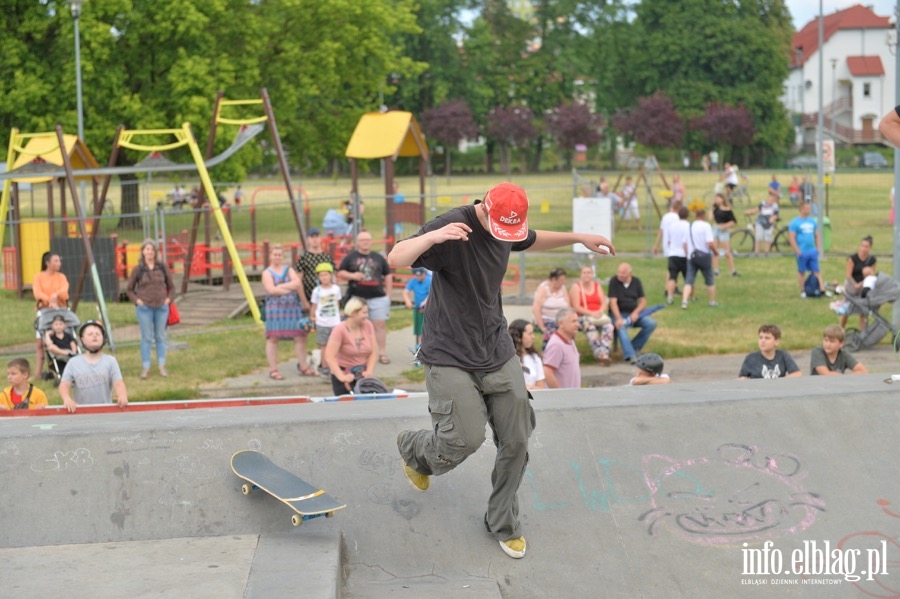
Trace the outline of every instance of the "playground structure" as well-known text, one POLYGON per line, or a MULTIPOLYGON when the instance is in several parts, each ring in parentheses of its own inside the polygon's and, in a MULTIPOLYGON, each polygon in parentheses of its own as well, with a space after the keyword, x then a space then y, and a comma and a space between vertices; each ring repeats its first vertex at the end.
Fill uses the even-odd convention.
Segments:
MULTIPOLYGON (((111 331, 93 249, 112 176, 156 172, 197 171, 202 181, 200 203, 205 197, 216 198, 215 190, 208 169, 225 161, 263 130, 263 123, 268 122, 301 242, 305 246, 305 236, 271 104, 264 88, 259 99, 226 101, 221 92, 217 95, 205 158, 202 154, 187 122, 177 129, 129 130, 118 127, 108 167, 100 167, 81 140, 64 134, 61 126, 57 126, 55 132, 22 134, 15 128, 11 132, 7 161, 7 172, 0 175, 3 185, 0 218, 5 221, 12 201, 14 214, 20 214, 17 203, 18 193, 11 193, 11 184, 21 182, 46 182, 59 181, 62 199, 61 212, 66 217, 65 189, 67 185, 72 198, 79 198, 75 185, 76 179, 91 180, 93 191, 93 218, 88 217, 81 201, 74 201, 78 231, 84 250, 84 265, 72 302, 76 308, 86 273, 89 269, 103 321, 111 331), (217 156, 212 156, 217 129, 219 124, 240 126, 237 137, 226 150, 217 156), (223 117, 223 108, 237 105, 262 105, 266 114, 249 118, 223 117), (116 167, 120 148, 149 153, 146 158, 131 166, 116 167), (177 164, 165 159, 161 152, 184 147, 190 151, 193 163, 177 164), (146 137, 175 139, 162 144, 138 143, 146 137), (98 177, 103 177, 102 190, 98 196, 98 177)), ((238 277, 255 322, 261 323, 260 314, 224 213, 218 202, 209 203, 229 258, 226 262, 238 277)), ((186 290, 200 217, 198 210, 191 231, 182 291, 186 290)), ((14 260, 20 286, 24 267, 20 233, 13 242, 19 259, 14 260)), ((53 215, 53 192, 48 194, 48 214, 53 215)), ((1 247, 5 229, 0 229, 1 247)))
POLYGON ((389 252, 394 242, 393 235, 396 223, 409 222, 421 226, 425 221, 425 181, 430 175, 429 154, 425 138, 415 118, 411 113, 402 111, 364 113, 349 140, 345 154, 350 160, 352 184, 353 212, 352 221, 354 226, 360 222, 358 159, 382 159, 384 166, 386 226, 388 241, 384 251, 389 252), (419 181, 418 202, 395 203, 393 199, 394 165, 398 157, 419 157, 418 176, 419 181))
MULTIPOLYGON (((651 155, 640 161, 636 169, 629 168, 630 162, 620 170, 614 184, 610 186, 613 193, 618 193, 623 181, 626 176, 633 176, 636 193, 643 190, 647 198, 646 205, 652 205, 658 219, 661 219, 665 209, 661 209, 656 195, 664 201, 666 207, 673 194, 668 181, 655 156, 651 155), (651 182, 653 175, 658 176, 662 186, 655 189, 651 182)), ((598 188, 599 184, 596 180, 592 179, 589 172, 573 169, 573 189, 574 197, 594 194, 598 188)), ((624 222, 624 215, 614 207, 614 231, 618 231, 624 222)))

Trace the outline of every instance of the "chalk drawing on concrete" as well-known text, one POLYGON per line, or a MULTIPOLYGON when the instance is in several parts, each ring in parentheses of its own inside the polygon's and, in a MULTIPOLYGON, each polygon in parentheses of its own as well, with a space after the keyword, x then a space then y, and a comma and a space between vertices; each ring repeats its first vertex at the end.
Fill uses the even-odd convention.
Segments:
POLYGON ((727 443, 718 447, 715 456, 683 459, 653 454, 643 458, 644 480, 649 491, 651 508, 640 516, 639 520, 648 524, 648 534, 655 535, 664 527, 687 541, 705 544, 735 544, 747 541, 758 541, 796 533, 811 527, 819 513, 825 511, 825 502, 821 497, 805 488, 801 461, 796 456, 766 451, 758 447, 737 443, 727 443))
MULTIPOLYGON (((878 565, 870 570, 855 573, 863 575, 857 580, 847 581, 864 595, 881 599, 900 599, 900 579, 897 579, 897 574, 900 570, 900 537, 897 533, 896 529, 892 531, 888 530, 866 530, 856 531, 846 535, 838 541, 837 548, 843 556, 855 553, 858 564, 864 564, 868 567, 878 565), (876 563, 878 555, 888 558, 882 563, 876 563)), ((896 526, 895 520, 900 518, 900 513, 889 508, 891 501, 880 497, 874 503, 881 508, 881 513, 891 518, 890 522, 896 526)), ((861 570, 862 566, 858 565, 856 570, 861 570)))
POLYGON ((336 451, 341 452, 350 449, 352 446, 361 444, 361 439, 355 437, 355 434, 351 431, 343 431, 332 434, 330 441, 335 447, 336 451))
POLYGON ((69 470, 88 469, 94 465, 94 459, 88 449, 84 448, 67 451, 54 451, 52 456, 39 458, 32 462, 31 469, 36 472, 57 472, 69 470))

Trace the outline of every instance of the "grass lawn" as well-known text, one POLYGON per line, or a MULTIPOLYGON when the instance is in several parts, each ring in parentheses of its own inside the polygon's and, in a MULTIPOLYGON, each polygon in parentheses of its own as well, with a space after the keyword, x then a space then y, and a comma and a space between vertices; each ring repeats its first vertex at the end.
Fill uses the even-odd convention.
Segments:
MULTIPOLYGON (((801 300, 793 257, 774 256, 766 258, 739 258, 736 265, 742 276, 736 279, 726 273, 717 279, 717 298, 722 307, 709 309, 702 281, 697 290, 698 301, 683 311, 678 302, 653 316, 660 324, 647 349, 669 358, 711 354, 744 353, 756 348, 756 330, 761 323, 777 323, 783 330, 782 348, 803 350, 821 342, 822 328, 837 320, 826 298, 801 300)), ((262 337, 247 319, 216 323, 185 338, 187 350, 171 352, 169 379, 154 378, 152 385, 131 385, 132 401, 195 398, 197 385, 247 373, 265 366, 262 337)), ((893 175, 888 172, 839 172, 828 202, 831 224, 831 247, 822 262, 823 276, 830 281, 843 281, 847 254, 854 252, 861 237, 870 234, 875 238, 874 253, 879 256, 879 270, 893 275, 891 256, 893 231, 888 221, 888 195, 893 175)), ((613 240, 621 257, 597 259, 598 276, 606 280, 622 260, 629 261, 644 285, 650 305, 664 302, 665 259, 649 255, 659 222, 641 194, 644 231, 617 232, 613 240)), ((526 188, 533 203, 529 217, 532 228, 571 230, 571 199, 576 189, 570 174, 510 177, 526 188)), ((297 239, 293 218, 281 195, 262 189, 278 183, 274 181, 244 182, 245 205, 255 192, 257 239, 289 243, 297 239)), ((456 205, 472 201, 503 176, 453 178, 436 177, 427 184, 429 217, 456 205)), ((12 292, 0 293, 0 327, 5 347, 33 342, 33 300, 17 300, 12 292)), ((349 180, 301 180, 310 198, 310 223, 318 227, 327 209, 339 206, 350 187, 349 180)), ((568 269, 572 284, 582 257, 565 250, 526 256, 527 294, 555 266, 568 269)), ((372 231, 383 231, 383 187, 377 179, 363 179, 359 188, 366 204, 365 225, 372 231)), ((716 180, 712 173, 682 173, 691 200, 702 200, 716 180)), ((120 347, 116 354, 126 373, 137 373, 141 365, 137 346, 120 347)), ((772 171, 749 171, 753 204, 763 199, 772 171)), ((114 327, 137 323, 131 304, 108 304, 114 327)), ((236 241, 250 241, 249 209, 233 214, 236 241)), ((166 229, 169 233, 191 226, 189 215, 168 215, 166 229)), ((97 318, 96 306, 82 303, 78 313, 81 319, 97 318)), ((414 178, 402 178, 401 189, 409 198, 418 187, 414 178)), ((120 237, 140 242, 146 231, 118 231, 120 237)), ((619 172, 593 173, 587 179, 596 180, 602 174, 615 184, 619 172)), ((658 192, 662 183, 657 175, 650 178, 657 201, 664 203, 658 192)), ((785 190, 793 172, 777 172, 785 190)), ((405 326, 408 319, 400 315, 390 321, 395 328, 405 326)), ((781 210, 787 222, 796 212, 788 203, 781 210)), ((282 343, 281 359, 289 359, 292 347, 282 343)), ((181 341, 178 330, 173 330, 173 342, 181 341)), ((890 318, 890 306, 883 313, 890 318)))

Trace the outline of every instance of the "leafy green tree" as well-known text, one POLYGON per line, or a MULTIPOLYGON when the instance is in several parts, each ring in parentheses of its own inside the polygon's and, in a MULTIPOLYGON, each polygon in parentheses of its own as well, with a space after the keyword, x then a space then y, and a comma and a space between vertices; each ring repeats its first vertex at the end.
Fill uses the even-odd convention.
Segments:
POLYGON ((636 95, 645 96, 660 91, 671 97, 678 112, 689 118, 701 115, 710 101, 734 106, 743 101, 757 125, 756 144, 767 149, 781 147, 790 133, 790 124, 779 98, 787 71, 791 30, 790 15, 783 0, 744 0, 724 3, 718 0, 682 0, 675 11, 669 0, 644 0, 635 7, 635 39, 640 39, 640 50, 631 61, 633 88, 636 95))
POLYGON ((388 81, 397 89, 394 94, 385 98, 385 103, 389 106, 419 114, 442 103, 449 98, 465 97, 471 76, 462 66, 463 57, 459 41, 464 36, 463 12, 471 6, 473 0, 419 0, 413 8, 418 30, 399 33, 394 36, 395 43, 401 47, 405 55, 428 66, 403 79, 393 72, 388 81))
MULTIPOLYGON (((391 93, 388 75, 415 76, 425 66, 410 58, 392 40, 399 34, 419 32, 410 0, 284 0, 248 1, 242 0, 90 0, 83 5, 80 22, 86 141, 101 162, 107 161, 115 128, 121 123, 130 129, 169 129, 190 122, 194 136, 205 149, 215 94, 221 89, 229 99, 258 98, 262 87, 269 91, 282 139, 292 164, 304 170, 319 170, 330 158, 341 156, 360 115, 378 107, 379 93, 391 93)), ((0 73, 0 123, 27 131, 49 130, 58 121, 70 132, 76 131, 73 26, 67 3, 19 1, 0 11, 0 30, 8 43, 0 73)), ((250 167, 262 161, 262 146, 249 147, 215 170, 217 180, 240 180, 250 167)), ((216 152, 222 151, 234 139, 224 126, 217 136, 216 152)), ((127 163, 139 158, 133 152, 123 152, 120 159, 127 163)), ((187 153, 173 152, 171 159, 187 163, 187 153)))

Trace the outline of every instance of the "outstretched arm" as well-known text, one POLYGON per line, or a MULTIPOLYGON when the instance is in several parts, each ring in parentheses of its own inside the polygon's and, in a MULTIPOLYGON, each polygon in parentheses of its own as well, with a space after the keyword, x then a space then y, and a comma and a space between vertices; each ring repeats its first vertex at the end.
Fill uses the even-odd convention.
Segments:
POLYGON ((571 232, 561 232, 541 230, 537 230, 535 243, 529 249, 540 251, 548 250, 578 243, 582 243, 590 250, 597 253, 607 255, 615 255, 615 249, 611 241, 604 236, 571 232))

